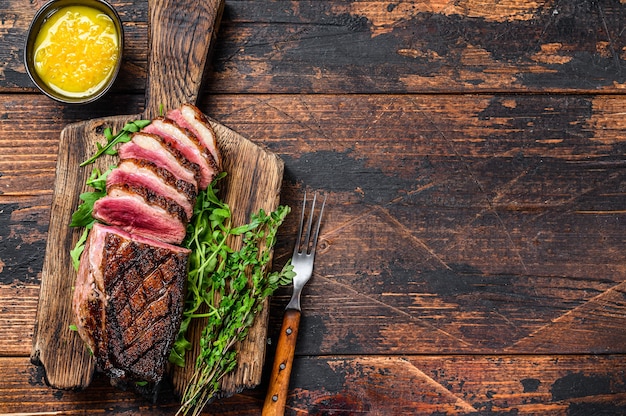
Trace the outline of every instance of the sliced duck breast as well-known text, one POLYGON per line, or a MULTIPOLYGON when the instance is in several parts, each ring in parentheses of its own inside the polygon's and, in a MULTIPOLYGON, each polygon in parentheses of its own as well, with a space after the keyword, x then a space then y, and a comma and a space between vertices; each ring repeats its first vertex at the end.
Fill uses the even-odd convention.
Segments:
POLYGON ((96 223, 91 230, 81 259, 72 302, 78 333, 92 351, 97 367, 111 377, 116 384, 121 384, 140 381, 156 384, 163 378, 171 348, 180 325, 183 307, 189 250, 127 233, 116 228, 96 223))
POLYGON ((183 104, 180 108, 174 109, 167 113, 167 117, 173 120, 180 126, 192 132, 197 137, 204 147, 208 150, 212 157, 218 170, 221 170, 221 156, 217 146, 217 137, 207 117, 196 107, 190 104, 183 104))
POLYGON ((187 221, 191 218, 197 194, 194 184, 178 179, 166 169, 159 167, 154 163, 139 159, 123 159, 116 168, 111 171, 107 178, 107 190, 117 185, 122 185, 126 184, 136 187, 145 187, 157 194, 163 196, 172 200, 178 204, 184 209, 187 221))
POLYGON ((186 232, 186 215, 182 207, 173 201, 155 193, 144 187, 125 185, 113 185, 107 189, 107 195, 94 203, 92 216, 96 219, 109 225, 116 226, 127 232, 144 236, 172 244, 180 244, 184 239, 186 232))
POLYGON ((160 136, 143 132, 133 134, 131 141, 123 144, 118 150, 120 159, 139 159, 149 161, 156 164, 158 166, 166 169, 173 174, 176 178, 192 184, 196 187, 200 176, 200 167, 196 164, 191 162, 178 150, 171 145, 165 142, 160 136))
POLYGON ((191 132, 180 127, 172 120, 161 117, 155 119, 141 131, 148 133, 155 134, 161 137, 169 144, 177 149, 190 161, 199 165, 200 169, 200 178, 198 182, 200 191, 206 189, 218 172, 215 162, 208 151, 191 132))

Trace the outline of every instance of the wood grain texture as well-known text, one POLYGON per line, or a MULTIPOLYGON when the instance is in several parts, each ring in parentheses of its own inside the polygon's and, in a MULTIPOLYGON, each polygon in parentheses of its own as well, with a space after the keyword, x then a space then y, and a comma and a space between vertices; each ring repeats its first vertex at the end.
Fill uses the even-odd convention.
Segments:
POLYGON ((33 334, 34 317, 36 313, 38 300, 39 284, 19 285, 15 285, 11 286, 2 284, 0 287, 0 340, 0 357, 26 357, 25 353, 33 334))
POLYGON ((202 85, 211 47, 219 26, 224 6, 224 0, 216 0, 197 2, 184 2, 172 0, 153 0, 148 2, 149 10, 149 36, 148 77, 146 89, 146 99, 144 118, 152 119, 160 115, 164 109, 176 108, 185 103, 195 103, 202 85))
MULTIPOLYGON (((428 1, 227 1, 199 106, 205 113, 284 160, 281 203, 297 207, 304 191, 322 190, 330 195, 314 275, 303 294, 303 311, 287 406, 288 415, 321 414, 486 414, 613 415, 626 413, 624 382, 626 306, 625 121, 626 3, 622 0, 575 1, 457 0, 428 1)), ((98 374, 89 389, 79 393, 48 389, 40 368, 29 364, 28 357, 51 209, 60 130, 69 123, 109 115, 142 113, 148 76, 148 3, 112 0, 122 16, 127 40, 121 77, 105 101, 80 108, 60 106, 35 93, 20 60, 27 25, 42 1, 0 0, 0 312, 0 367, 9 374, 0 380, 0 412, 40 412, 134 414, 172 414, 175 408, 174 392, 167 390, 155 406, 130 393, 116 391, 98 374)), ((256 334, 267 347, 262 385, 210 404, 204 414, 257 415, 261 411, 282 318, 290 293, 285 287, 271 299, 267 312, 268 335, 256 334)), ((298 220, 292 215, 282 227, 274 262, 280 266, 289 258, 298 220)))
POLYGON ((346 409, 357 414, 426 415, 453 414, 549 414, 554 415, 579 414, 618 414, 624 411, 624 390, 622 382, 620 356, 588 357, 555 356, 551 357, 533 356, 506 357, 500 356, 420 356, 370 357, 301 358, 294 367, 293 391, 288 400, 289 414, 319 414, 346 409), (326 379, 324 387, 320 388, 311 383, 311 374, 316 374, 316 379, 326 379))
MULTIPOLYGON (((626 392, 623 379, 625 355, 591 355, 463 356, 388 356, 366 356, 296 357, 286 415, 321 414, 342 414, 429 415, 454 414, 462 415, 491 414, 550 415, 597 414, 616 415, 626 413, 626 392)), ((0 413, 63 414, 105 413, 115 415, 141 414, 170 415, 176 410, 176 401, 171 392, 165 392, 156 403, 150 403, 130 392, 121 392, 111 387, 103 377, 96 376, 89 391, 55 391, 47 387, 42 373, 23 357, 1 357, 0 364, 5 371, 0 383, 0 413)), ((263 404, 263 389, 256 389, 215 402, 206 408, 202 415, 259 415, 263 404)))
MULTIPOLYGON (((232 0, 227 3, 207 89, 211 93, 263 93, 267 92, 294 93, 355 93, 488 92, 500 91, 521 92, 621 92, 626 85, 624 73, 626 36, 622 23, 626 20, 626 4, 617 0, 566 2, 547 0, 531 2, 505 1, 433 1, 411 2, 355 1, 337 3, 322 1, 287 1, 265 2, 232 0)), ((7 6, 0 13, 3 22, 5 48, 0 48, 0 91, 35 91, 23 69, 21 43, 29 23, 41 2, 24 7, 19 0, 4 0, 7 6)), ((121 13, 127 41, 121 75, 114 91, 143 90, 147 76, 148 15, 147 2, 131 3, 118 0, 112 2, 121 13)))

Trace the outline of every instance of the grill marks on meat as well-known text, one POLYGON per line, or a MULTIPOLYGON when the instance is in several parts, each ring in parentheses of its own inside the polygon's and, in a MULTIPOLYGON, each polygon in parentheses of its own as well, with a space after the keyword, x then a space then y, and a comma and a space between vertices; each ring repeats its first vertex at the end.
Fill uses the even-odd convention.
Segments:
POLYGON ((156 384, 162 379, 173 340, 180 324, 184 298, 184 285, 186 281, 189 250, 128 234, 113 227, 95 224, 90 233, 77 279, 73 302, 74 311, 78 318, 77 328, 82 338, 87 342, 93 353, 99 368, 112 378, 124 381, 147 381, 156 384))
POLYGON ((205 189, 219 171, 219 154, 210 125, 202 113, 192 105, 186 110, 178 109, 181 124, 193 114, 193 120, 181 126, 171 119, 157 118, 118 149, 120 161, 107 178, 107 195, 95 202, 92 214, 97 221, 90 231, 80 262, 73 300, 78 332, 94 353, 98 368, 110 376, 114 384, 125 384, 130 381, 145 381, 156 384, 163 376, 171 348, 179 328, 182 316, 189 250, 178 246, 184 239, 187 225, 192 215, 198 192, 205 189))
POLYGON ((171 345, 170 332, 177 331, 183 307, 183 291, 187 268, 187 253, 177 253, 169 249, 161 249, 125 241, 119 238, 109 237, 107 241, 107 250, 113 253, 111 260, 113 267, 108 268, 104 275, 106 294, 109 299, 109 310, 107 333, 109 342, 110 362, 116 368, 122 367, 133 374, 133 378, 137 378, 154 383, 161 379, 171 345))

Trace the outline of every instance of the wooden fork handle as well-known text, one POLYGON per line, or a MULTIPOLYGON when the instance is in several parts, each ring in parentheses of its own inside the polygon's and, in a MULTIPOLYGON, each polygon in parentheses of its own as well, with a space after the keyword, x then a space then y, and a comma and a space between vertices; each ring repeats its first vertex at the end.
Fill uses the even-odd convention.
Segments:
POLYGON ((276 416, 284 414, 285 407, 296 344, 301 312, 292 308, 285 311, 281 331, 278 340, 276 352, 268 390, 265 400, 262 413, 263 416, 276 416))

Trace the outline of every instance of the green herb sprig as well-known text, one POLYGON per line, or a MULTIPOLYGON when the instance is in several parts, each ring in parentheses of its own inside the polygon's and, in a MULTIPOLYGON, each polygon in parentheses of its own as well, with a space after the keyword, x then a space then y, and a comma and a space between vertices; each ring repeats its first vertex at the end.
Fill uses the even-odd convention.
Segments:
POLYGON ((81 167, 85 166, 92 163, 97 159, 104 154, 113 155, 117 154, 117 150, 115 146, 118 144, 130 141, 133 133, 137 132, 149 124, 150 124, 151 120, 134 120, 126 123, 123 127, 117 134, 113 135, 111 128, 107 127, 104 131, 104 135, 108 142, 104 146, 99 143, 96 144, 97 150, 94 155, 80 164, 81 167))
POLYGON ((206 323, 200 338, 201 351, 196 360, 194 373, 186 388, 178 415, 199 414, 207 403, 219 392, 222 378, 237 367, 237 353, 234 346, 245 338, 264 302, 279 286, 289 284, 294 277, 293 266, 288 262, 280 272, 267 273, 271 257, 271 251, 275 244, 277 231, 291 209, 286 206, 280 206, 273 212, 267 213, 262 210, 252 215, 250 223, 236 228, 231 227, 231 212, 229 206, 218 199, 212 183, 198 198, 192 223, 185 244, 192 251, 188 284, 188 296, 182 324, 169 360, 179 365, 184 365, 184 353, 191 348, 191 343, 184 337, 190 322, 195 318, 206 318, 206 323), (234 251, 227 244, 227 237, 241 235, 243 241, 241 249, 234 251))
POLYGON ((108 170, 103 173, 97 168, 94 168, 89 178, 87 179, 86 184, 95 190, 83 193, 78 198, 83 201, 72 215, 70 225, 70 227, 85 227, 82 234, 74 248, 70 252, 70 254, 74 268, 78 271, 80 256, 84 250, 89 230, 91 229, 95 221, 92 215, 93 207, 95 202, 106 195, 106 180, 110 172, 113 170, 114 166, 110 166, 108 170))

